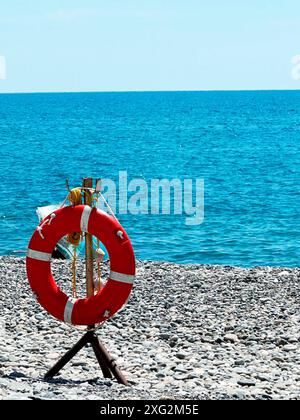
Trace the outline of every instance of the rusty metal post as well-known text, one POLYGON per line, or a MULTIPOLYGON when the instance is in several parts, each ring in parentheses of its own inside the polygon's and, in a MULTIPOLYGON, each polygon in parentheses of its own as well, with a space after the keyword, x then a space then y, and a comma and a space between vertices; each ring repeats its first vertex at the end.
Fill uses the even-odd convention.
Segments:
POLYGON ((47 380, 51 379, 58 374, 63 367, 68 363, 69 363, 74 356, 84 347, 89 343, 89 333, 86 333, 66 354, 50 369, 49 370, 44 377, 47 380))
POLYGON ((124 385, 125 386, 129 386, 129 384, 126 378, 121 371, 113 358, 109 353, 101 341, 96 337, 94 338, 97 340, 99 351, 100 349, 100 355, 101 353, 106 365, 108 366, 112 373, 119 383, 124 385))

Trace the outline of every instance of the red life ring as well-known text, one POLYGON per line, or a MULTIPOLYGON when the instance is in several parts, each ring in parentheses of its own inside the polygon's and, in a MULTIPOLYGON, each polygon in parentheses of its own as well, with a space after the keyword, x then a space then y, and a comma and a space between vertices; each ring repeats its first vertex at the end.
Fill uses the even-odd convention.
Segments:
POLYGON ((66 207, 58 210, 43 220, 34 233, 30 241, 26 261, 27 275, 31 287, 42 307, 49 313, 61 321, 75 325, 90 325, 99 323, 108 319, 118 312, 126 303, 132 290, 135 277, 135 259, 133 249, 129 238, 124 230, 115 218, 100 210, 81 205, 66 207), (51 271, 51 259, 52 253, 58 241, 71 232, 81 232, 87 232, 100 239, 107 249, 110 260, 110 273, 108 281, 102 290, 95 296, 84 299, 72 300, 57 286, 51 271))

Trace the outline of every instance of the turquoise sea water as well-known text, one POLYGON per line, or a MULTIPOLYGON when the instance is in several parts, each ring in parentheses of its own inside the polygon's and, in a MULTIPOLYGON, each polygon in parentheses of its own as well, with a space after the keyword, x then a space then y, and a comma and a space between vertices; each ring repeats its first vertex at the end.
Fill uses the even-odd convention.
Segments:
POLYGON ((73 186, 79 184, 82 177, 89 176, 117 179, 120 170, 127 171, 129 179, 140 177, 148 181, 152 178, 201 178, 205 180, 205 220, 201 226, 185 226, 185 216, 123 215, 120 220, 130 235, 138 258, 186 263, 222 264, 244 266, 268 265, 300 267, 300 91, 278 92, 206 92, 150 93, 115 93, 0 95, 0 191, 1 197, 0 220, 0 254, 23 255, 37 221, 35 211, 36 207, 62 201, 66 196, 65 179, 69 178, 73 186))

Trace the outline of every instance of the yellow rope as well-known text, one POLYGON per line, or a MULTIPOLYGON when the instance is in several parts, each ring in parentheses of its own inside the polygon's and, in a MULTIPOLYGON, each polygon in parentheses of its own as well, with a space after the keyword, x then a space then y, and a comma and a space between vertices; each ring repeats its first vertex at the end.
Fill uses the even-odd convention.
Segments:
MULTIPOLYGON (((101 264, 98 258, 97 263, 97 273, 98 285, 97 290, 98 294, 100 292, 102 287, 101 280, 101 264)), ((100 241, 97 237, 97 249, 101 248, 100 247, 100 241)))
POLYGON ((78 247, 81 241, 81 233, 79 232, 73 232, 67 235, 67 242, 71 244, 75 247, 78 247))
POLYGON ((71 190, 69 196, 68 195, 68 199, 71 203, 71 204, 75 206, 78 205, 82 204, 82 197, 81 190, 80 188, 76 188, 71 190))
MULTIPOLYGON (((81 232, 74 232, 67 235, 67 241, 74 246, 74 250, 72 262, 72 294, 74 299, 77 299, 77 287, 76 283, 77 267, 77 248, 81 241, 82 236, 81 232)), ((76 188, 72 190, 71 189, 68 199, 73 206, 82 205, 82 193, 80 188, 76 188)), ((103 259, 101 260, 98 255, 97 262, 97 277, 98 281, 97 290, 98 294, 102 289, 101 278, 101 262, 103 259)), ((101 251, 100 245, 100 241, 101 240, 97 239, 97 249, 101 251)), ((94 198, 94 203, 96 204, 99 198, 99 193, 98 197, 94 198)))
POLYGON ((77 251, 75 246, 74 245, 74 250, 72 264, 72 295, 74 299, 77 299, 77 286, 76 282, 77 266, 77 251))
MULTIPOLYGON (((80 188, 76 188, 72 190, 71 189, 70 195, 69 193, 68 199, 72 205, 76 206, 82 204, 82 197, 81 190, 80 188)), ((80 243, 81 239, 81 233, 77 232, 72 232, 74 233, 70 233, 67 237, 67 241, 76 247, 78 247, 80 243)))
MULTIPOLYGON (((76 282, 77 266, 77 248, 79 245, 81 241, 81 232, 73 232, 67 235, 67 241, 71 244, 73 245, 74 249, 72 263, 72 290, 73 298, 77 299, 77 286, 76 282)), ((81 190, 80 188, 76 188, 72 190, 71 189, 68 199, 73 206, 81 205, 82 203, 82 197, 81 190)))

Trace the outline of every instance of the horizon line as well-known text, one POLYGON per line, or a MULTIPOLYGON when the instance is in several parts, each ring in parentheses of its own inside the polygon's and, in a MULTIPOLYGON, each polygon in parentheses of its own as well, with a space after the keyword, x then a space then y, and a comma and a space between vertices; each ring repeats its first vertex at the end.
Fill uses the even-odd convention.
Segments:
POLYGON ((221 92, 284 92, 289 91, 293 92, 300 91, 300 88, 296 89, 289 88, 285 89, 201 89, 197 90, 197 89, 191 90, 187 89, 169 90, 102 90, 104 91, 99 90, 73 91, 72 90, 68 91, 23 91, 1 92, 0 90, 0 95, 17 95, 47 94, 77 94, 100 93, 136 93, 198 93, 221 92))

